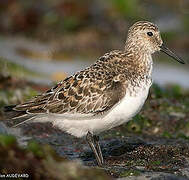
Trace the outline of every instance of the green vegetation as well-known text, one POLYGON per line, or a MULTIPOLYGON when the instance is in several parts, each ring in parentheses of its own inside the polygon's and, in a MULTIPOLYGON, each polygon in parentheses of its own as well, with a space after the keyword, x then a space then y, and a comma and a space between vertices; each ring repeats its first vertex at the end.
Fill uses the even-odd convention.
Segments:
POLYGON ((151 124, 150 120, 149 120, 138 114, 138 115, 135 116, 132 121, 129 121, 126 126, 129 132, 137 133, 141 133, 143 129, 143 128, 147 128, 151 126, 151 124))
POLYGON ((30 179, 53 179, 51 180, 58 179, 71 179, 75 180, 84 179, 93 179, 102 180, 100 179, 108 180, 110 177, 106 175, 106 173, 99 169, 91 168, 89 169, 84 167, 81 163, 77 162, 73 162, 69 161, 64 158, 58 156, 52 148, 48 145, 40 145, 35 142, 30 142, 26 148, 24 149, 18 146, 15 137, 8 135, 0 135, 0 170, 1 174, 9 174, 13 173, 26 174, 28 175, 30 179))
POLYGON ((140 171, 136 170, 127 170, 123 172, 120 174, 120 177, 124 177, 133 176, 138 176, 142 173, 140 171))
POLYGON ((43 75, 36 73, 32 72, 34 71, 29 70, 26 68, 15 63, 7 61, 6 59, 2 58, 0 58, 0 66, 1 74, 3 74, 7 76, 11 76, 20 78, 33 77, 39 77, 43 75))
POLYGON ((7 147, 9 147, 15 144, 16 142, 16 138, 14 136, 10 135, 4 135, 0 134, 0 146, 2 146, 6 148, 7 147))
POLYGON ((139 2, 138 0, 131 0, 133 1, 125 0, 111 0, 113 4, 113 7, 115 7, 116 11, 122 16, 129 18, 135 19, 139 18, 140 15, 141 17, 141 9, 138 7, 140 7, 139 2))

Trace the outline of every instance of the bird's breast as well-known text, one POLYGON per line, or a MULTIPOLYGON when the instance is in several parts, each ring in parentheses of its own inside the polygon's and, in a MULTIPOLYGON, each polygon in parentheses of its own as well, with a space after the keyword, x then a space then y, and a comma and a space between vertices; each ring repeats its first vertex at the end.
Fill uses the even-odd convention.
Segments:
POLYGON ((149 90, 150 86, 149 86, 145 88, 142 88, 134 93, 134 95, 130 95, 133 93, 126 93, 126 94, 122 100, 112 108, 112 109, 107 115, 105 118, 111 125, 110 128, 117 126, 128 121, 138 113, 141 109, 148 95, 149 90))

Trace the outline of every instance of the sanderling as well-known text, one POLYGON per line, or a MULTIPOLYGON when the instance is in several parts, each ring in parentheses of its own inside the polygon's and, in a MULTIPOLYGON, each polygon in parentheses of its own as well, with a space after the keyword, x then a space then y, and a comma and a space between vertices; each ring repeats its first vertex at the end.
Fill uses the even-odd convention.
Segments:
POLYGON ((99 166, 103 165, 104 161, 99 143, 99 139, 97 135, 101 132, 120 125, 128 121, 140 111, 148 95, 149 89, 152 83, 152 54, 158 51, 162 51, 184 65, 184 61, 179 58, 164 45, 157 26, 150 22, 144 21, 139 21, 130 27, 124 49, 123 51, 115 50, 108 53, 101 57, 93 64, 89 67, 81 71, 77 72, 73 75, 60 82, 54 87, 42 94, 35 97, 30 101, 25 103, 6 107, 5 111, 12 111, 16 113, 14 118, 19 118, 23 121, 19 125, 25 122, 49 122, 63 131, 77 137, 86 137, 87 141, 94 153, 99 166))

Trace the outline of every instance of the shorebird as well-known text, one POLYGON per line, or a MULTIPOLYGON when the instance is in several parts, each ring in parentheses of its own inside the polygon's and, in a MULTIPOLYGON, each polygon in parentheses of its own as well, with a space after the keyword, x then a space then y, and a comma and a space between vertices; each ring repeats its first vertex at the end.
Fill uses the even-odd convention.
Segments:
POLYGON ((77 137, 85 137, 88 143, 95 155, 98 165, 102 166, 104 162, 99 142, 98 134, 103 131, 107 130, 120 125, 132 119, 141 109, 148 95, 149 89, 152 83, 152 67, 153 63, 151 55, 157 51, 162 51, 184 65, 184 61, 167 48, 162 41, 158 27, 153 23, 145 21, 139 21, 130 27, 123 51, 115 50, 105 54, 89 67, 76 73, 60 82, 55 86, 40 95, 36 96, 32 100, 25 103, 6 107, 5 110, 10 111, 15 113, 15 118, 22 120, 18 125, 22 124, 24 122, 49 122, 63 131, 77 137))

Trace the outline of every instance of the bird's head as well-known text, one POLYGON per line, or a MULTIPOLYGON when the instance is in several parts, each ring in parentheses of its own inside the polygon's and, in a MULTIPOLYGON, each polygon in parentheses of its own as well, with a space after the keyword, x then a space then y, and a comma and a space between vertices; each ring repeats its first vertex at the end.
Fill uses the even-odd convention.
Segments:
POLYGON ((183 64, 184 64, 184 61, 181 59, 174 53, 167 48, 164 44, 157 26, 154 24, 150 22, 144 21, 139 21, 134 24, 129 28, 128 35, 125 48, 126 52, 129 48, 130 51, 134 52, 134 51, 139 53, 140 52, 151 54, 155 53, 153 52, 161 51, 165 53, 179 62, 183 64))

